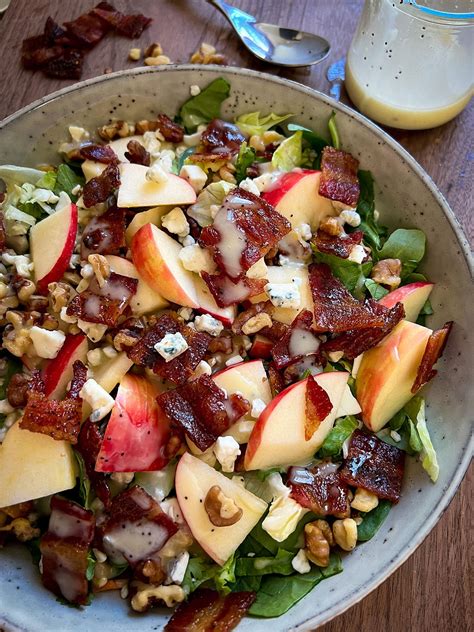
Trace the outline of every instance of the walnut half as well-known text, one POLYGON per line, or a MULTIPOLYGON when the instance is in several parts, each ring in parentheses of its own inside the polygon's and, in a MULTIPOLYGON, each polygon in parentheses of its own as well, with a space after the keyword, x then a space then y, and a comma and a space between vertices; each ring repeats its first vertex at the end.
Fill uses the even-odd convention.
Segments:
POLYGON ((237 506, 233 499, 226 497, 219 486, 215 485, 210 488, 206 496, 204 503, 204 507, 212 524, 219 527, 231 526, 236 523, 241 519, 243 512, 241 508, 237 506))
MULTIPOLYGON (((320 567, 326 567, 329 565, 330 543, 328 540, 321 527, 322 525, 318 526, 317 522, 325 522, 323 521, 316 521, 307 524, 304 529, 305 545, 306 546, 305 551, 309 560, 320 567)), ((330 532, 329 524, 328 527, 330 532)), ((332 533, 330 537, 332 538, 332 533)))

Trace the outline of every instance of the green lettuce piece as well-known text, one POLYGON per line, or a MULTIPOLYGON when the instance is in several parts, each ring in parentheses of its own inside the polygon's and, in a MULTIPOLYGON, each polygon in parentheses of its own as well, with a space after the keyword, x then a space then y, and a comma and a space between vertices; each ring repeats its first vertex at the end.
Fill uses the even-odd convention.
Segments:
POLYGON ((259 590, 264 576, 260 575, 255 575, 251 576, 244 576, 238 577, 236 582, 232 586, 232 592, 238 592, 244 591, 257 592, 259 590))
POLYGON ((20 186, 25 183, 36 185, 39 179, 45 175, 45 172, 36 169, 13 165, 0 165, 0 179, 4 181, 8 188, 16 184, 20 186))
POLYGON ((85 182, 85 179, 76 173, 66 164, 63 163, 58 166, 56 182, 54 189, 53 188, 54 193, 58 195, 62 192, 67 193, 73 202, 77 201, 78 196, 73 194, 72 191, 77 185, 83 186, 85 182))
POLYGON ((317 517, 314 513, 308 512, 300 520, 294 532, 281 542, 278 542, 271 537, 261 526, 265 516, 262 519, 251 532, 250 536, 259 543, 259 545, 274 555, 276 555, 279 548, 296 553, 298 549, 302 547, 302 533, 306 524, 316 519, 317 517))
POLYGON ((177 461, 175 460, 168 463, 163 469, 156 471, 148 471, 136 473, 134 482, 142 487, 156 500, 160 502, 166 498, 170 493, 174 486, 175 471, 177 466, 177 461))
POLYGON ((358 170, 358 175, 360 194, 357 206, 357 211, 361 218, 361 225, 357 228, 364 232, 364 243, 374 249, 378 249, 382 246, 382 241, 386 234, 386 228, 379 225, 375 218, 375 204, 374 181, 371 171, 358 170))
POLYGON ((240 147, 238 155, 235 164, 236 171, 235 172, 235 177, 238 184, 247 177, 247 170, 252 164, 255 161, 256 153, 254 149, 248 146, 246 142, 243 142, 240 147))
POLYGON ((326 263, 330 267, 332 272, 345 286, 355 297, 361 299, 365 293, 365 282, 370 273, 373 263, 370 261, 360 264, 331 254, 321 253, 313 248, 314 258, 319 263, 326 263))
POLYGON ((36 183, 35 187, 51 190, 53 191, 56 185, 57 177, 57 173, 55 170, 51 170, 43 174, 43 175, 36 183))
POLYGON ((380 500, 378 506, 369 512, 361 514, 363 521, 357 528, 357 539, 364 542, 370 540, 375 535, 390 512, 392 504, 389 500, 380 500))
POLYGON ((241 115, 235 119, 236 125, 246 134, 250 136, 255 135, 260 135, 292 116, 292 114, 278 115, 272 113, 261 117, 259 111, 241 115))
POLYGON ((238 561, 235 554, 228 559, 222 567, 218 567, 213 578, 216 589, 223 594, 227 594, 231 592, 231 585, 236 579, 236 565, 238 561))
POLYGON ((328 141, 310 129, 304 127, 299 125, 290 123, 287 127, 288 131, 292 132, 301 131, 303 136, 303 140, 308 146, 303 152, 303 163, 314 169, 320 169, 321 154, 324 148, 331 145, 331 141, 328 141), (309 148, 309 156, 306 155, 309 148), (311 157, 311 161, 307 159, 311 157))
POLYGON ((200 557, 190 557, 183 580, 182 587, 186 594, 190 594, 205 582, 212 580, 216 573, 217 565, 212 562, 211 560, 200 557))
POLYGON ((78 473, 79 483, 78 490, 79 498, 81 503, 86 509, 90 509, 91 504, 95 496, 92 491, 90 481, 86 471, 86 468, 84 460, 82 456, 78 451, 74 451, 74 455, 76 459, 78 467, 78 473))
POLYGON ((331 456, 335 456, 341 453, 343 444, 352 434, 358 426, 358 420, 353 416, 346 416, 337 420, 334 426, 324 441, 317 454, 318 458, 325 458, 331 456))
POLYGON ((89 551, 88 555, 87 556, 87 561, 86 578, 89 582, 93 579, 96 565, 97 561, 92 551, 89 551))
POLYGON ((274 576, 264 577, 257 593, 257 598, 249 610, 249 614, 260 617, 276 617, 285 613, 307 594, 321 581, 342 571, 342 564, 340 556, 333 552, 330 557, 330 562, 327 568, 320 568, 313 567, 309 573, 303 574, 297 573, 288 577, 274 576))
POLYGON ((328 127, 331 138, 332 144, 335 149, 340 149, 341 143, 340 145, 340 140, 338 130, 336 124, 336 114, 333 110, 328 122, 328 127))
POLYGON ((425 253, 426 243, 426 237, 422 230, 416 229, 396 229, 389 237, 377 255, 379 259, 395 258, 401 260, 402 264, 402 277, 412 273, 416 268, 422 259, 425 253))
POLYGON ((235 576, 241 576, 267 575, 269 574, 290 575, 295 573, 291 563, 296 553, 279 548, 275 556, 257 557, 251 557, 239 558, 236 563, 235 570, 235 576))
POLYGON ((221 108, 222 102, 230 95, 230 83, 221 77, 213 81, 196 96, 190 98, 180 108, 178 117, 186 129, 187 133, 194 133, 199 125, 208 123, 215 118, 219 118, 221 114, 221 108))
POLYGON ((222 180, 210 184, 203 189, 198 196, 196 201, 187 211, 188 215, 197 221, 200 226, 203 227, 213 224, 213 220, 211 212, 211 206, 215 205, 220 207, 228 193, 235 188, 235 185, 222 180))
POLYGON ((6 358, 6 365, 5 372, 0 383, 0 400, 4 400, 7 396, 7 389, 13 375, 22 371, 23 365, 19 358, 13 356, 9 356, 6 358))
POLYGON ((415 397, 404 407, 410 418, 410 420, 415 426, 420 442, 420 455, 423 468, 425 469, 433 482, 437 481, 439 474, 439 466, 436 453, 430 437, 426 422, 425 413, 425 403, 423 398, 419 397, 415 397))
POLYGON ((290 171, 301 165, 302 159, 302 131, 297 131, 291 136, 283 141, 277 148, 273 154, 271 162, 275 170, 284 171, 290 171))
POLYGON ((390 292, 382 286, 371 279, 366 279, 365 286, 373 299, 378 300, 390 292))

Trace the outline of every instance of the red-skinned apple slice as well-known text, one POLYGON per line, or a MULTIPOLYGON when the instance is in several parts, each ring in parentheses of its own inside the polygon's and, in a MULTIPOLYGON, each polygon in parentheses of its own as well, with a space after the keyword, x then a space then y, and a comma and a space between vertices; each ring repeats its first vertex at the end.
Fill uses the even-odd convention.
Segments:
POLYGON ((184 205, 193 204, 196 200, 196 193, 187 181, 173 174, 167 174, 167 179, 162 183, 146 180, 147 167, 142 165, 127 163, 121 163, 120 168, 121 183, 118 192, 118 206, 122 208, 128 208, 170 205, 184 205))
POLYGON ((177 466, 175 480, 176 495, 185 520, 197 542, 217 564, 223 565, 234 552, 258 522, 267 509, 267 503, 238 484, 190 454, 186 452, 181 458, 177 466), (226 497, 232 499, 237 506, 243 511, 240 519, 233 525, 220 527, 211 522, 204 506, 204 501, 209 490, 214 486, 218 486, 226 497))
POLYGON ((173 205, 168 206, 154 207, 150 209, 136 213, 126 230, 125 234, 127 245, 130 246, 133 237, 140 228, 146 224, 151 223, 159 227, 161 226, 161 218, 166 214, 173 209, 173 205))
POLYGON ((424 282, 414 282, 398 288, 381 298, 378 302, 388 308, 394 307, 396 303, 401 302, 405 309, 405 319, 412 322, 415 322, 424 304, 429 297, 434 286, 434 283, 424 282))
POLYGON ((126 472, 155 471, 164 467, 168 461, 164 454, 164 450, 169 437, 169 421, 156 403, 157 392, 148 380, 142 376, 127 374, 121 380, 115 401, 96 463, 95 471, 104 472, 126 472))
POLYGON ((149 223, 140 228, 132 239, 131 248, 133 262, 139 274, 150 287, 169 301, 186 307, 199 308, 198 296, 196 290, 194 274, 183 267, 178 256, 181 249, 181 245, 153 224, 149 223))
POLYGON ((304 223, 309 224, 314 232, 323 218, 336 214, 330 200, 319 195, 319 183, 321 172, 303 169, 298 171, 289 172, 282 175, 269 191, 261 195, 280 213, 290 221, 293 229, 304 223))
POLYGON ((75 204, 70 204, 34 225, 30 231, 30 245, 32 260, 34 264, 34 273, 38 292, 43 294, 47 292, 48 284, 60 280, 67 268, 74 248, 77 230, 78 218, 77 208, 75 204))
POLYGON ((88 341, 85 335, 79 334, 77 335, 68 335, 56 358, 46 362, 43 369, 42 376, 45 386, 45 393, 52 399, 62 399, 66 393, 67 385, 73 377, 73 365, 76 360, 86 363, 86 358, 88 350, 88 341))
POLYGON ((364 353, 356 376, 356 397, 362 409, 362 418, 367 427, 377 433, 412 397, 411 389, 428 340, 431 334, 432 330, 403 319, 381 343, 364 353))
POLYGON ((320 446, 333 426, 349 375, 345 372, 328 372, 317 375, 314 379, 327 393, 333 406, 331 412, 319 425, 311 439, 305 441, 306 401, 306 379, 290 386, 275 397, 265 409, 258 419, 249 440, 245 456, 245 470, 264 469, 284 465, 300 464, 309 461, 320 446))
POLYGON ((349 385, 346 385, 343 395, 336 414, 336 419, 340 417, 351 415, 358 415, 361 411, 361 407, 358 402, 356 398, 353 396, 349 385))
MULTIPOLYGON (((97 367, 94 367, 92 376, 102 388, 104 388, 109 394, 127 373, 133 365, 133 361, 129 359, 125 352, 121 352, 116 356, 109 359, 97 367)), ((92 409, 87 402, 83 402, 83 422, 90 414, 92 409)))

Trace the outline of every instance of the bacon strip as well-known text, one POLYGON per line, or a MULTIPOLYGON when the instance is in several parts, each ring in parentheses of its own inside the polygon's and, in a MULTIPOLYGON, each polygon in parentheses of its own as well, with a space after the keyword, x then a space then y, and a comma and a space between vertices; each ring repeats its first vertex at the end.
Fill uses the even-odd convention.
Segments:
POLYGON ((114 497, 109 512, 109 516, 103 529, 103 545, 110 558, 118 563, 122 555, 132 566, 148 558, 161 549, 168 540, 172 536, 178 531, 178 527, 162 510, 157 502, 142 488, 138 486, 134 486, 114 497), (139 547, 135 544, 140 541, 139 547))
POLYGON ((400 494, 404 471, 405 453, 401 450, 382 441, 375 436, 367 434, 359 430, 355 430, 350 440, 348 456, 340 472, 341 479, 349 485, 363 488, 375 494, 378 498, 387 499, 393 502, 398 502, 400 494))
POLYGON ((82 235, 81 254, 82 259, 86 260, 89 254, 111 254, 118 255, 122 249, 126 248, 125 232, 126 228, 125 213, 124 209, 118 208, 114 205, 101 215, 93 218, 89 221, 84 230, 82 235))
POLYGON ((87 378, 87 369, 83 363, 77 360, 73 365, 73 376, 70 388, 63 400, 49 400, 44 393, 44 385, 40 384, 38 389, 29 390, 27 403, 19 427, 35 432, 46 434, 56 440, 65 440, 72 444, 77 444, 82 415, 82 399, 79 394, 87 378))
POLYGON ((210 274, 204 271, 200 273, 219 307, 224 307, 240 303, 262 293, 267 282, 267 279, 252 279, 245 276, 235 282, 224 273, 210 274))
POLYGON ((160 394, 157 399, 158 403, 162 408, 174 426, 181 430, 203 451, 209 448, 234 422, 245 414, 250 408, 249 402, 239 395, 233 394, 228 398, 209 376, 203 375, 179 388, 160 394))
POLYGON ((235 188, 226 197, 221 208, 215 216, 213 225, 203 228, 199 241, 202 246, 208 248, 222 271, 235 281, 241 279, 250 267, 269 252, 291 229, 290 223, 262 198, 240 188, 235 188))
POLYGON ((324 419, 329 415, 332 410, 333 406, 327 393, 315 380, 313 376, 309 376, 307 380, 305 400, 305 441, 310 440, 316 430, 324 419))
POLYGON ((84 160, 90 160, 95 161, 106 164, 119 163, 118 157, 110 145, 102 145, 92 144, 81 147, 80 152, 80 157, 84 160))
POLYGON ((42 556, 42 580, 45 587, 57 595, 63 597, 73 604, 84 605, 88 603, 88 583, 86 575, 88 564, 88 554, 94 535, 95 519, 92 511, 87 510, 72 502, 56 495, 51 499, 51 513, 48 530, 42 538, 40 544, 40 548, 42 556))
POLYGON ((298 314, 284 334, 273 346, 271 352, 275 366, 279 370, 284 368, 290 364, 307 355, 312 355, 317 353, 320 345, 320 341, 312 331, 311 328, 313 320, 313 314, 308 310, 303 310, 298 314))
POLYGON ((310 470, 298 467, 291 468, 289 472, 289 478, 291 490, 290 496, 302 506, 321 516, 332 515, 338 518, 344 518, 350 515, 348 492, 348 487, 332 463, 324 463, 310 470))
POLYGON ((345 259, 348 258, 354 246, 362 243, 363 235, 363 231, 356 231, 352 233, 334 236, 327 233, 319 229, 311 241, 317 249, 320 252, 337 256, 345 259))
POLYGON ((323 149, 321 160, 321 174, 319 186, 319 194, 324 197, 347 204, 352 207, 356 207, 360 194, 360 188, 357 174, 359 161, 350 154, 346 152, 328 146, 323 149))
POLYGON ((101 41, 108 30, 108 27, 97 17, 91 12, 81 15, 72 21, 64 23, 67 33, 76 46, 82 48, 91 48, 101 41))
POLYGON ((107 509, 110 505, 111 497, 108 481, 108 477, 105 474, 95 471, 95 464, 101 447, 102 439, 97 424, 92 423, 89 419, 84 422, 81 428, 76 449, 83 458, 87 475, 94 491, 99 498, 104 504, 107 509))
POLYGON ((149 25, 152 21, 152 18, 148 18, 141 14, 126 15, 115 9, 112 5, 107 2, 101 2, 96 8, 91 11, 91 14, 98 17, 104 24, 116 30, 119 34, 132 39, 140 37, 142 33, 149 25))
POLYGON ((84 186, 82 195, 85 208, 89 208, 101 202, 105 202, 120 185, 120 174, 117 164, 111 162, 100 175, 89 180, 84 186))
POLYGON ((415 380, 411 389, 411 393, 416 393, 421 387, 435 377, 438 372, 432 368, 443 354, 450 333, 453 325, 453 321, 449 321, 440 329, 433 332, 428 340, 415 380))
POLYGON ((135 345, 127 350, 127 355, 137 365, 149 368, 155 373, 179 385, 185 384, 199 363, 204 357, 208 348, 211 338, 208 334, 194 330, 183 323, 173 312, 161 315, 152 328, 145 332, 135 345), (167 363, 154 347, 168 333, 178 333, 182 334, 188 345, 189 349, 167 363))
POLYGON ((180 604, 164 628, 164 632, 229 632, 237 626, 255 600, 257 594, 253 592, 233 592, 223 597, 216 592, 206 589, 197 589, 187 601, 180 604))

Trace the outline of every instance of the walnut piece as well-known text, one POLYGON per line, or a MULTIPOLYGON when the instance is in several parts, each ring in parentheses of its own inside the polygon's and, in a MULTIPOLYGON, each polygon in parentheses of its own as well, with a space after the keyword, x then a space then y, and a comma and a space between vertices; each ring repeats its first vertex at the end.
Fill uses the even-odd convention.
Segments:
POLYGON ((359 511, 364 512, 368 512, 377 507, 379 503, 378 497, 374 494, 362 488, 357 488, 354 499, 351 503, 351 507, 359 511))
POLYGON ((309 560, 320 567, 326 567, 329 565, 330 545, 323 532, 316 522, 305 524, 304 534, 305 540, 305 551, 309 560))
POLYGON ((241 519, 243 512, 241 508, 237 506, 234 500, 224 495, 224 494, 219 486, 215 485, 210 488, 206 496, 204 503, 204 507, 212 524, 219 527, 230 526, 237 523, 241 519))
POLYGON ((63 307, 67 306, 76 293, 73 287, 67 283, 59 282, 55 282, 48 284, 48 289, 52 312, 59 313, 63 307))
POLYGON ((268 314, 264 312, 260 312, 246 321, 242 327, 242 332, 247 335, 250 335, 256 333, 265 327, 271 327, 273 323, 272 319, 268 314))
POLYGON ((353 550, 357 542, 357 525, 353 518, 348 518, 341 520, 336 520, 333 524, 333 530, 334 538, 339 547, 346 551, 350 551, 353 550))
POLYGON ((190 59, 191 63, 198 64, 209 64, 226 65, 228 62, 227 58, 224 55, 217 53, 216 48, 213 46, 204 42, 203 42, 195 53, 193 53, 190 59))
POLYGON ((26 542, 35 538, 39 537, 40 533, 40 529, 33 527, 27 518, 20 517, 15 519, 7 525, 0 528, 0 532, 11 532, 17 540, 22 542, 26 542))
POLYGON ((402 262, 398 259, 384 259, 374 265, 371 272, 371 278, 377 283, 388 286, 390 290, 394 290, 400 285, 401 279, 402 262))
POLYGON ((105 285, 106 279, 110 276, 110 272, 111 272, 109 263, 105 256, 98 254, 90 254, 88 257, 88 261, 92 266, 93 270, 99 286, 101 288, 105 285))
POLYGON ((145 612, 155 605, 161 605, 163 601, 167 607, 173 607, 178 603, 184 601, 186 595, 183 589, 177 585, 166 585, 155 586, 138 582, 133 582, 131 587, 137 589, 135 594, 131 600, 131 606, 134 611, 139 612, 145 612))
POLYGON ((105 125, 98 129, 98 136, 104 140, 109 141, 114 139, 118 137, 126 137, 134 134, 134 128, 131 124, 130 126, 126 121, 120 120, 105 125))
POLYGON ((324 221, 320 224, 319 229, 327 234, 331 236, 336 236, 340 235, 344 232, 341 223, 337 219, 333 217, 329 217, 324 221))

